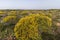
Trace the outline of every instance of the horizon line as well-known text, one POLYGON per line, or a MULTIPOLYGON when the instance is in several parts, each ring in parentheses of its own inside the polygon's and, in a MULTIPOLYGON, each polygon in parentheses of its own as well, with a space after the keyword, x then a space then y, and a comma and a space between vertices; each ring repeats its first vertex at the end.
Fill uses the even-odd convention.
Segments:
POLYGON ((1 10, 60 10, 60 8, 54 8, 42 9, 18 9, 14 8, 16 9, 0 9, 1 10))

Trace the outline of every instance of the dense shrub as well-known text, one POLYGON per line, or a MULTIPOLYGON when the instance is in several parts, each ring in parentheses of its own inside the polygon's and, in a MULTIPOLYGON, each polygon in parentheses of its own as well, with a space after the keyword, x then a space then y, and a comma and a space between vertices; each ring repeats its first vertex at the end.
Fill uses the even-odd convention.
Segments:
POLYGON ((2 19, 1 23, 7 24, 8 25, 10 23, 16 23, 17 19, 17 17, 15 16, 6 16, 6 17, 2 19))
POLYGON ((5 29, 10 28, 14 28, 14 27, 18 20, 16 16, 7 16, 1 20, 1 26, 2 30, 5 29))
POLYGON ((41 14, 31 14, 31 15, 21 18, 21 20, 19 20, 19 21, 15 26, 14 31, 17 38, 23 40, 42 40, 41 38, 41 34, 40 36, 41 32, 49 32, 51 28, 52 22, 51 24, 52 20, 47 16, 45 16, 41 14), (40 38, 39 39, 39 37, 40 37, 40 38))

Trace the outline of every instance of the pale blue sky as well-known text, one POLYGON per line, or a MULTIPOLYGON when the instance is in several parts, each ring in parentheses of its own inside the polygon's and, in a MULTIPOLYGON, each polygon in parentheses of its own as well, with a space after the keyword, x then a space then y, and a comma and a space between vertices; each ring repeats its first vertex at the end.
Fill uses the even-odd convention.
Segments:
POLYGON ((55 9, 53 8, 57 9, 60 9, 60 0, 0 0, 0 9, 52 9, 50 8, 55 9))

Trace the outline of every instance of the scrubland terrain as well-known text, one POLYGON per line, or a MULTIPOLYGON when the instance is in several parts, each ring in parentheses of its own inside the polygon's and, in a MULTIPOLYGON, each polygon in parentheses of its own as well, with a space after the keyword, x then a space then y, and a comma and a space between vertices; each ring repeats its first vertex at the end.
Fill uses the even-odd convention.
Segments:
POLYGON ((52 9, 48 10, 0 10, 0 40, 60 40, 60 10, 58 9, 52 9))

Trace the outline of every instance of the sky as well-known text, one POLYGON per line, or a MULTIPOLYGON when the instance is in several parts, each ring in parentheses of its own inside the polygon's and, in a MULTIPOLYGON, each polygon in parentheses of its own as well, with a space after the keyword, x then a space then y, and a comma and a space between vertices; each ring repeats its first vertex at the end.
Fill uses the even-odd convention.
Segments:
POLYGON ((60 9, 60 0, 0 0, 0 9, 60 9))

